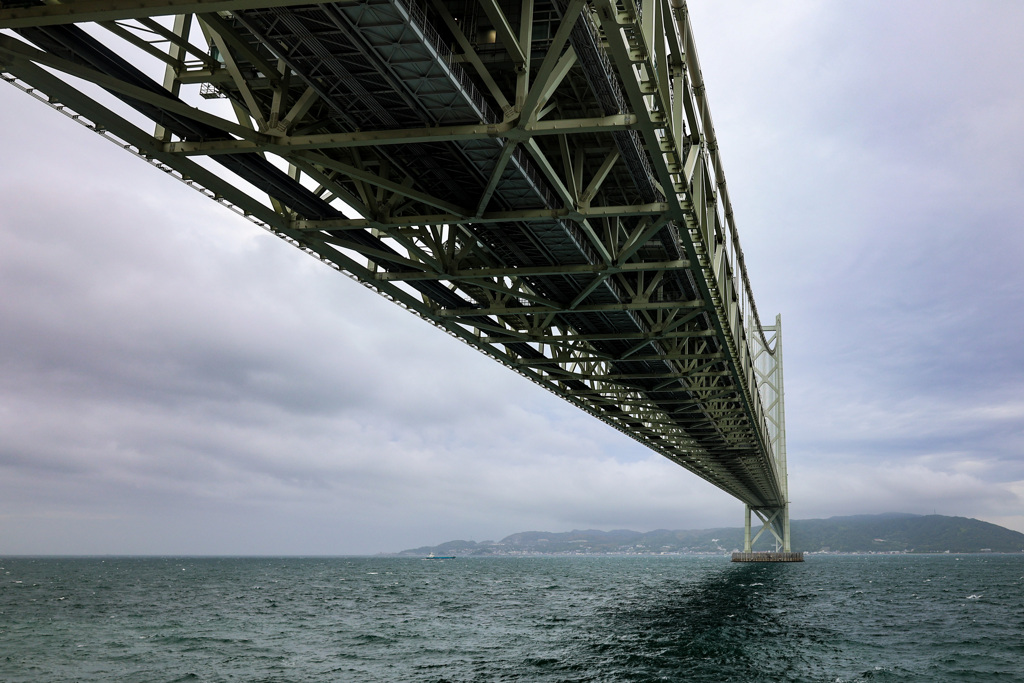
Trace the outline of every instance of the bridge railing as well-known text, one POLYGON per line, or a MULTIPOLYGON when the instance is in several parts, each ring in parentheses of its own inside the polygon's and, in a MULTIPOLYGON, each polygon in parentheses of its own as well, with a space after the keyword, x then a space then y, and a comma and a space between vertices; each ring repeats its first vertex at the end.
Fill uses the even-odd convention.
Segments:
POLYGON ((753 363, 752 335, 771 353, 772 348, 765 336, 749 281, 700 68, 685 0, 592 0, 605 37, 605 41, 633 113, 638 117, 637 128, 653 163, 652 174, 662 188, 670 208, 668 215, 681 230, 685 226, 690 248, 697 259, 698 284, 714 309, 714 324, 722 339, 747 417, 751 423, 765 469, 773 473, 773 499, 781 500, 782 487, 753 363))
MULTIPOLYGON (((780 469, 774 441, 771 437, 771 422, 764 405, 758 374, 755 369, 753 360, 764 353, 775 354, 774 340, 767 337, 757 309, 744 258, 703 80, 685 0, 669 0, 680 40, 686 69, 682 88, 673 88, 673 98, 685 98, 683 109, 686 131, 679 130, 675 133, 679 138, 686 134, 691 146, 699 145, 690 186, 692 203, 697 214, 700 230, 691 232, 691 237, 706 256, 712 282, 717 286, 723 326, 735 342, 742 377, 760 433, 764 436, 763 445, 778 481, 785 475, 780 469)), ((647 4, 646 0, 638 0, 638 5, 647 4)))

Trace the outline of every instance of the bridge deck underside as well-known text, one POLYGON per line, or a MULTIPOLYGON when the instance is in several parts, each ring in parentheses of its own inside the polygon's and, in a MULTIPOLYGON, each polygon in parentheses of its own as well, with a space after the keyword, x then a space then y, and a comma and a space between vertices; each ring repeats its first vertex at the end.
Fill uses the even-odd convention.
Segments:
MULTIPOLYGON (((749 385, 730 301, 736 295, 716 276, 713 220, 699 205, 713 184, 696 169, 681 189, 658 175, 664 145, 676 139, 679 165, 700 142, 699 126, 679 122, 673 135, 641 125, 657 118, 639 109, 608 40, 607 6, 548 0, 526 3, 438 0, 426 6, 406 0, 361 0, 286 7, 259 7, 190 17, 175 24, 178 48, 173 89, 156 82, 89 32, 69 24, 16 28, 22 38, 56 58, 179 102, 180 88, 202 83, 206 94, 226 99, 258 136, 246 140, 237 129, 198 119, 137 91, 106 89, 164 129, 153 147, 164 164, 183 169, 194 160, 246 182, 268 198, 275 214, 266 220, 274 231, 331 261, 426 318, 756 508, 780 507, 784 503, 755 387, 749 385)), ((9 72, 43 90, 47 81, 26 64, 7 58, 9 72)), ((675 11, 666 3, 648 3, 667 23, 675 11)), ((149 20, 120 21, 122 33, 149 20)))

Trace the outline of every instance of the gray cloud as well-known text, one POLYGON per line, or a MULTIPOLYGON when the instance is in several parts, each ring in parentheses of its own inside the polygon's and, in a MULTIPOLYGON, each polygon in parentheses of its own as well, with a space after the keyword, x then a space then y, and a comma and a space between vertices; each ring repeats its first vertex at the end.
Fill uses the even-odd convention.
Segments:
POLYGON ((1024 81, 1016 55, 1022 8, 1007 4, 965 7, 949 3, 786 4, 765 9, 726 3, 692 3, 691 10, 753 282, 761 309, 784 311, 789 439, 794 513, 895 509, 980 515, 1021 528, 1021 388, 1022 284, 1018 266, 1022 253, 1024 141, 1016 121, 1024 111, 1024 81), (718 26, 711 39, 701 39, 701 21, 718 26), (961 471, 963 463, 985 464, 969 474, 961 471))
MULTIPOLYGON (((524 529, 697 527, 739 524, 740 505, 698 479, 168 178, 10 87, 0 90, 0 438, 0 552, 375 552, 456 538, 493 538, 524 529)), ((893 510, 972 515, 1024 530, 1021 276, 1024 86, 1013 29, 1024 18, 1016 5, 782 3, 769 8, 694 2, 691 13, 751 276, 763 318, 784 312, 791 489, 796 517, 893 510)))

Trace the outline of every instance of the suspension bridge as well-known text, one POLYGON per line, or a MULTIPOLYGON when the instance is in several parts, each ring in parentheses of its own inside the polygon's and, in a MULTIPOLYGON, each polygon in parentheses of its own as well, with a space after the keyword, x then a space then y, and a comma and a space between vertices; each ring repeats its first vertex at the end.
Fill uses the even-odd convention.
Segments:
POLYGON ((766 532, 784 554, 790 550, 780 317, 763 325, 750 288, 685 0, 1 0, 0 5, 0 71, 4 80, 96 132, 713 484, 746 504, 746 552, 766 532), (752 539, 751 516, 762 524, 752 539))

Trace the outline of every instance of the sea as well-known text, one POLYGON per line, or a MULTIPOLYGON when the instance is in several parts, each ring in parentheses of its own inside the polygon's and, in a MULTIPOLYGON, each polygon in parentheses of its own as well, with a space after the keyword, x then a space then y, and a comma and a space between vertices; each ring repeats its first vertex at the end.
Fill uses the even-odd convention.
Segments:
POLYGON ((733 564, 725 556, 421 558, 365 557, 311 558, 0 558, 0 680, 5 683, 59 681, 252 681, 256 682, 385 681, 742 681, 930 681, 1024 681, 1024 555, 810 555, 800 564, 733 564))

